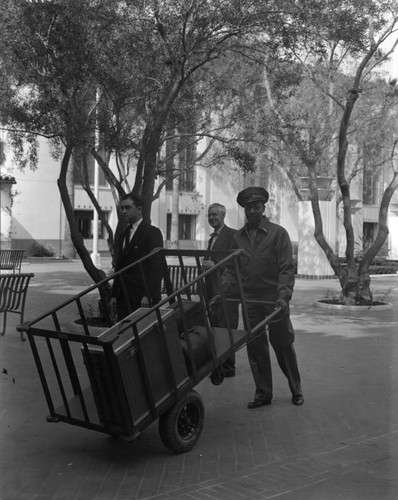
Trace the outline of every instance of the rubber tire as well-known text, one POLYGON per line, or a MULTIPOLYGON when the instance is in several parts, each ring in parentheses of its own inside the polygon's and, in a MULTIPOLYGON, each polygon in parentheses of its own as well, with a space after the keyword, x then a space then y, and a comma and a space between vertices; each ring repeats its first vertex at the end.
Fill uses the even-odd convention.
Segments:
POLYGON ((176 454, 184 453, 191 450, 196 444, 201 434, 204 423, 204 406, 202 398, 196 391, 193 390, 188 393, 175 405, 169 410, 160 416, 159 423, 159 432, 163 443, 169 450, 176 454))

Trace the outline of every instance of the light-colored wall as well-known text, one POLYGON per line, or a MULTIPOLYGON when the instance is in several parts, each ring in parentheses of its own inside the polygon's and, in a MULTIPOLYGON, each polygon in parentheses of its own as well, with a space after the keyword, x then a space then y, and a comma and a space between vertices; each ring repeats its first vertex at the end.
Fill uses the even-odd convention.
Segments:
POLYGON ((299 238, 298 234, 299 222, 298 201, 296 196, 292 193, 285 192, 285 196, 281 196, 281 206, 280 215, 281 213, 280 224, 288 231, 291 241, 297 243, 299 238))
POLYGON ((388 244, 389 252, 387 258, 393 260, 398 260, 398 202, 397 204, 393 204, 389 212, 389 229, 388 244))
MULTIPOLYGON (((298 274, 306 276, 333 276, 334 272, 331 267, 325 254, 313 236, 315 225, 310 201, 301 201, 299 204, 299 222, 300 220, 298 243, 298 274)), ((335 213, 335 199, 328 201, 319 201, 320 209, 324 222, 323 227, 325 238, 329 245, 333 246, 336 236, 335 218, 333 216, 335 213)))
POLYGON ((54 161, 51 157, 49 149, 44 141, 42 141, 39 152, 38 168, 34 171, 27 169, 21 171, 12 164, 11 157, 7 158, 6 168, 11 171, 17 182, 14 191, 14 197, 12 210, 13 242, 14 247, 23 248, 29 251, 34 241, 45 242, 56 252, 55 243, 60 239, 60 220, 64 217, 56 182, 58 174, 58 169, 54 161))
POLYGON ((1 212, 1 235, 0 240, 2 249, 11 249, 12 231, 12 192, 14 184, 13 182, 5 181, 0 181, 0 190, 1 212))
MULTIPOLYGON (((15 196, 12 210, 13 240, 13 246, 23 248, 29 252, 35 241, 54 251, 57 256, 60 251, 60 240, 64 238, 65 215, 57 185, 60 167, 59 162, 52 157, 47 143, 41 139, 38 158, 38 168, 34 171, 27 169, 21 171, 14 166, 10 155, 4 168, 14 176, 17 182, 14 190, 15 196)), ((76 188, 75 193, 75 209, 92 209, 91 203, 87 195, 82 188, 76 188)), ((100 202, 104 209, 115 212, 113 200, 109 188, 100 188, 100 202)))
MULTIPOLYGON (((55 255, 59 255, 60 249, 59 241, 64 238, 65 215, 57 185, 57 179, 59 174, 60 164, 51 155, 50 149, 45 141, 40 141, 38 168, 33 171, 29 169, 22 171, 16 168, 12 163, 11 154, 7 159, 4 169, 7 173, 12 173, 18 183, 12 188, 15 195, 12 211, 12 232, 13 246, 30 251, 33 243, 37 242, 54 251, 55 255)), ((110 212, 110 217, 109 221, 112 228, 116 230, 117 222, 117 215, 116 208, 110 188, 106 187, 99 187, 99 201, 102 208, 110 212)), ((93 206, 86 192, 80 187, 76 185, 74 196, 74 208, 81 210, 93 210, 93 206)), ((159 209, 161 202, 155 201, 153 207, 153 222, 156 226, 161 223, 164 210, 159 209)), ((101 248, 106 246, 100 244, 101 248)))

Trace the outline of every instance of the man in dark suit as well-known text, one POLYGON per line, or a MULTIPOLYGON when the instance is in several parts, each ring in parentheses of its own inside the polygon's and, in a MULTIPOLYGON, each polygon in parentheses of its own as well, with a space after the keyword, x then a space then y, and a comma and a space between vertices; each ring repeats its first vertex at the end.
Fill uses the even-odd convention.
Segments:
MULTIPOLYGON (((142 218, 143 200, 138 196, 131 193, 122 197, 120 204, 121 215, 127 229, 116 234, 115 239, 115 272, 120 270, 144 257, 156 248, 163 247, 163 239, 161 231, 156 227, 146 222, 142 218)), ((161 300, 162 259, 160 255, 155 255, 143 262, 143 272, 140 265, 134 266, 115 278, 112 289, 111 297, 111 307, 116 306, 119 321, 132 312, 141 307, 151 306, 161 300)))
MULTIPOLYGON (((208 219, 210 226, 215 230, 210 236, 208 244, 208 251, 224 251, 232 249, 233 237, 235 230, 225 225, 224 221, 226 213, 226 207, 218 203, 213 203, 208 210, 208 219)), ((226 305, 230 327, 234 329, 238 328, 239 318, 239 305, 237 301, 236 303, 227 303, 226 305)), ((217 273, 213 272, 206 280, 205 284, 207 296, 210 299, 219 292, 219 282, 217 273)), ((224 377, 231 377, 235 376, 235 353, 233 353, 223 365, 224 377)), ((226 328, 227 324, 223 307, 220 303, 215 311, 215 326, 226 328)), ((220 260, 216 255, 209 253, 208 258, 203 261, 203 266, 205 270, 209 269, 220 260)), ((219 276, 223 275, 223 266, 220 270, 219 276)))

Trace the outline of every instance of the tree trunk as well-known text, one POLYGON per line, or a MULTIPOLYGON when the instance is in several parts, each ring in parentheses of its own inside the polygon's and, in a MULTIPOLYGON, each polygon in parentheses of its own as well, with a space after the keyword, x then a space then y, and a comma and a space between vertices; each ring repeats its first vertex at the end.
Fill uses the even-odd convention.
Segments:
MULTIPOLYGON (((84 241, 78 229, 74 216, 74 211, 72 202, 68 191, 67 176, 70 163, 71 165, 72 150, 72 146, 67 146, 62 160, 60 174, 57 182, 62 201, 65 211, 67 220, 69 224, 72 242, 78 254, 81 259, 85 269, 94 282, 98 283, 106 277, 105 273, 94 265, 89 252, 84 245, 84 241)), ((106 285, 99 290, 103 303, 107 303, 108 296, 110 289, 110 285, 106 285)))
POLYGON ((395 172, 391 181, 385 191, 380 205, 378 223, 378 231, 375 240, 368 250, 365 254, 359 265, 360 271, 367 270, 369 266, 383 245, 388 235, 388 228, 387 223, 389 204, 394 193, 398 186, 398 172, 395 172))
POLYGON ((133 188, 133 192, 140 193, 144 200, 143 216, 144 220, 150 222, 151 207, 153 200, 157 162, 157 157, 162 145, 162 134, 170 113, 173 104, 182 88, 185 81, 184 77, 181 73, 181 68, 177 65, 169 85, 164 94, 157 107, 151 111, 143 134, 142 145, 142 149, 137 164, 137 169, 135 183, 133 188))
POLYGON ((393 178, 384 192, 380 206, 378 224, 378 230, 375 240, 359 263, 358 268, 359 279, 358 292, 358 300, 365 303, 367 302, 371 303, 372 299, 372 294, 370 288, 369 266, 382 247, 389 233, 387 223, 389 204, 394 193, 398 186, 398 172, 394 172, 393 178))
POLYGON ((142 186, 141 195, 144 201, 143 214, 143 219, 151 223, 151 209, 153 198, 155 183, 157 159, 157 154, 160 148, 160 135, 156 134, 155 135, 148 144, 147 148, 147 152, 144 165, 145 165, 142 186))
POLYGON ((324 252, 332 268, 339 279, 342 286, 346 278, 346 274, 333 250, 327 242, 323 232, 323 224, 319 202, 317 177, 316 172, 316 166, 314 162, 307 162, 307 166, 309 174, 309 185, 311 206, 314 217, 314 227, 315 225, 314 237, 324 252))
POLYGON ((113 260, 114 258, 114 236, 113 231, 110 225, 104 215, 102 210, 100 204, 92 190, 90 185, 88 171, 87 158, 83 153, 77 161, 81 163, 80 167, 83 181, 82 186, 85 191, 90 199, 91 203, 98 214, 100 220, 103 226, 106 228, 108 235, 107 241, 109 250, 113 260))
MULTIPOLYGON (((75 248, 73 244, 71 234, 70 226, 67 217, 64 224, 64 236, 62 244, 62 254, 65 258, 70 259, 74 259, 76 255, 75 248)), ((71 201, 71 205, 74 206, 74 183, 73 166, 73 162, 70 162, 67 169, 65 181, 66 183, 66 188, 69 197, 71 201)))
POLYGON ((368 301, 371 296, 370 291, 370 278, 368 272, 360 273, 355 260, 355 240, 352 220, 350 190, 349 184, 345 176, 346 158, 348 147, 348 142, 347 137, 352 113, 361 91, 360 84, 363 72, 377 48, 373 46, 365 56, 358 67, 354 78, 353 85, 349 92, 340 123, 338 146, 337 164, 336 166, 338 183, 342 197, 343 209, 343 223, 346 235, 346 246, 347 274, 346 279, 340 280, 342 288, 342 296, 346 304, 357 304, 363 301, 368 301))

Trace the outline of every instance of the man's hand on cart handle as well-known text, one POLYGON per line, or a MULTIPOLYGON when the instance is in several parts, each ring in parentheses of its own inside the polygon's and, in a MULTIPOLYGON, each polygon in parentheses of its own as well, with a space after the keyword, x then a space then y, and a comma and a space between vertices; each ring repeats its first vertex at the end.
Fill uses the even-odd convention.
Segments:
POLYGON ((286 317, 289 313, 289 306, 288 302, 283 299, 280 298, 276 300, 276 304, 275 309, 281 308, 280 309, 280 319, 282 319, 286 317))
POLYGON ((110 318, 113 323, 117 323, 118 318, 117 309, 117 301, 116 297, 111 297, 109 301, 108 306, 110 318))
POLYGON ((212 297, 209 303, 209 305, 210 309, 214 310, 219 304, 221 300, 221 294, 216 294, 216 295, 212 297))
POLYGON ((151 306, 151 302, 152 302, 148 297, 144 296, 141 301, 141 307, 146 308, 152 307, 151 306))
POLYGON ((203 259, 202 262, 202 266, 205 271, 209 269, 215 265, 215 263, 210 259, 203 259))

